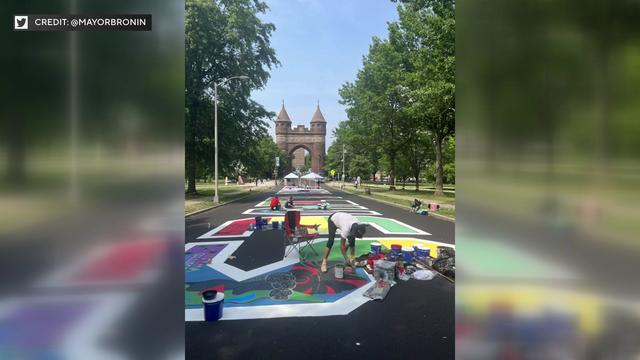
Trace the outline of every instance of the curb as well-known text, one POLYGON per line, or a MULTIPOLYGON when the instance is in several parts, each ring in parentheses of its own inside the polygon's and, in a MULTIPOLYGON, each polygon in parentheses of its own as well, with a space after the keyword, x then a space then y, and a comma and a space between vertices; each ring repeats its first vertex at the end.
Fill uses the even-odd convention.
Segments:
MULTIPOLYGON (((391 202, 389 202, 371 197, 363 195, 357 193, 353 193, 339 188, 335 188, 336 190, 341 191, 357 196, 376 201, 392 206, 403 209, 407 209, 407 207, 402 205, 391 202)), ((446 216, 438 214, 434 214, 433 212, 429 212, 428 216, 455 223, 455 218, 453 218, 446 216)))
MULTIPOLYGON (((203 212, 223 206, 243 199, 249 196, 256 194, 258 192, 253 192, 249 191, 246 196, 242 196, 233 200, 215 205, 202 209, 186 214, 185 213, 185 218, 202 213, 203 212)), ((276 188, 273 186, 265 190, 259 192, 266 192, 276 188)))

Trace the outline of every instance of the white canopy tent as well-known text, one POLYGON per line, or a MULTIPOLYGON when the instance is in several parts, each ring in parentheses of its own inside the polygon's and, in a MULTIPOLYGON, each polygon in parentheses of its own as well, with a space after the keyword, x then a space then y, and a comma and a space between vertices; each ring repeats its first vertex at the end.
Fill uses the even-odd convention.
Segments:
POLYGON ((284 177, 285 180, 287 185, 293 184, 297 184, 299 183, 299 176, 292 172, 290 173, 284 177), (298 181, 296 181, 297 179, 298 181))
POLYGON ((311 173, 305 175, 301 177, 301 179, 310 180, 323 179, 323 177, 313 172, 309 172, 311 173))
POLYGON ((303 179, 307 185, 309 185, 313 186, 315 184, 319 189, 319 180, 324 178, 322 176, 313 172, 311 172, 301 177, 302 181, 303 179))

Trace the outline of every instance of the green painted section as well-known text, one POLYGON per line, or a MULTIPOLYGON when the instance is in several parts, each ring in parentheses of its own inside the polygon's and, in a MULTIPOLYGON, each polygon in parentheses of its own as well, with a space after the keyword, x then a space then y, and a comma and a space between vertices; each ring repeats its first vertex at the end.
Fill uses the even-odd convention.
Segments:
MULTIPOLYGON (((315 243, 310 246, 315 249, 319 255, 315 255, 310 249, 304 249, 303 254, 305 260, 310 261, 315 261, 319 262, 322 260, 322 256, 326 247, 326 241, 323 241, 315 243)), ((329 261, 340 262, 345 262, 341 252, 340 247, 340 241, 338 237, 335 241, 328 258, 329 261)), ((357 239, 356 242, 355 256, 357 257, 363 254, 368 254, 370 251, 370 245, 373 240, 361 240, 357 239)), ((349 255, 349 250, 347 250, 347 255, 349 255)))
POLYGON ((289 298, 289 300, 299 301, 312 302, 319 303, 324 302, 324 300, 315 296, 306 294, 302 292, 293 291, 292 295, 289 298))
POLYGON ((412 233, 417 234, 418 232, 412 229, 397 222, 391 220, 391 219, 373 216, 356 216, 360 222, 370 223, 374 223, 384 228, 389 232, 398 233, 412 233))
POLYGON ((485 240, 467 237, 467 239, 457 239, 457 257, 456 262, 463 271, 467 271, 474 276, 495 277, 511 278, 515 277, 538 278, 558 277, 558 275, 548 263, 542 258, 532 256, 503 244, 485 240))
POLYGON ((185 291, 185 306, 187 307, 200 306, 202 301, 200 296, 198 292, 192 291, 185 291))

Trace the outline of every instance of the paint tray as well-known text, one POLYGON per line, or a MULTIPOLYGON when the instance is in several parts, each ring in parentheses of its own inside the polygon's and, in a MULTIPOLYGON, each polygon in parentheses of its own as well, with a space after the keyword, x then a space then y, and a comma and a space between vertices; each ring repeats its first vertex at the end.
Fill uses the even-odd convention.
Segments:
POLYGON ((375 300, 384 300, 389 292, 391 285, 386 281, 382 280, 378 280, 362 295, 375 300))
POLYGON ((383 260, 382 259, 374 261, 374 278, 377 280, 381 279, 393 283, 395 280, 395 266, 396 266, 395 262, 383 260))

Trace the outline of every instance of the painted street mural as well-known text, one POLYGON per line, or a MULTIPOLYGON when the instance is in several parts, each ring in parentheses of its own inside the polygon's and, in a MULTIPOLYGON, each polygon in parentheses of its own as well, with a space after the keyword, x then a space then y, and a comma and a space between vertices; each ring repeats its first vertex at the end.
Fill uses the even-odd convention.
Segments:
POLYGON ((186 308, 201 308, 201 293, 206 290, 212 289, 225 292, 225 307, 273 305, 286 303, 295 304, 333 302, 372 281, 363 269, 359 269, 354 272, 345 272, 344 279, 335 279, 332 273, 320 273, 320 262, 309 261, 292 265, 239 282, 234 280, 209 266, 205 266, 197 269, 192 268, 186 272, 185 303, 186 308))
MULTIPOLYGON (((353 213, 360 222, 370 225, 386 235, 430 235, 429 233, 406 224, 394 219, 376 216, 371 216, 361 215, 353 213)), ((239 219, 227 221, 197 238, 199 239, 229 238, 234 237, 248 237, 254 232, 248 228, 251 224, 255 224, 255 218, 249 218, 247 219, 239 219)), ((301 225, 311 225, 320 224, 318 231, 322 234, 328 234, 327 222, 328 216, 322 216, 306 215, 301 218, 301 225)), ((272 221, 276 221, 283 222, 284 216, 269 216, 261 218, 270 225, 272 221)))
MULTIPOLYGON (((242 270, 226 261, 235 258, 236 251, 246 242, 252 244, 256 217, 242 218, 226 221, 197 238, 208 242, 186 243, 185 248, 185 317, 187 321, 203 321, 202 292, 212 290, 224 293, 223 320, 307 316, 345 315, 371 299, 362 295, 373 282, 373 277, 362 268, 351 269, 345 266, 343 278, 335 278, 333 266, 344 262, 339 246, 335 246, 328 260, 329 271, 325 273, 320 272, 321 256, 326 245, 328 215, 337 211, 348 212, 357 217, 359 222, 367 224, 382 234, 356 240, 356 256, 368 254, 372 242, 380 242, 385 248, 397 243, 403 246, 423 245, 430 248, 432 256, 437 256, 439 246, 452 246, 444 243, 405 236, 429 236, 427 232, 391 218, 387 218, 356 203, 336 196, 324 195, 325 190, 312 195, 294 197, 294 204, 301 209, 300 225, 319 225, 317 230, 321 237, 313 241, 311 246, 317 254, 307 247, 300 255, 295 248, 290 255, 272 263, 252 269, 242 270), (332 209, 318 209, 318 205, 329 203, 332 209), (301 255, 305 260, 300 263, 301 255)), ((271 198, 267 198, 242 213, 261 216, 268 229, 273 222, 283 222, 285 211, 271 211, 268 207, 271 198)), ((280 201, 285 202, 289 197, 281 196, 280 201)))

